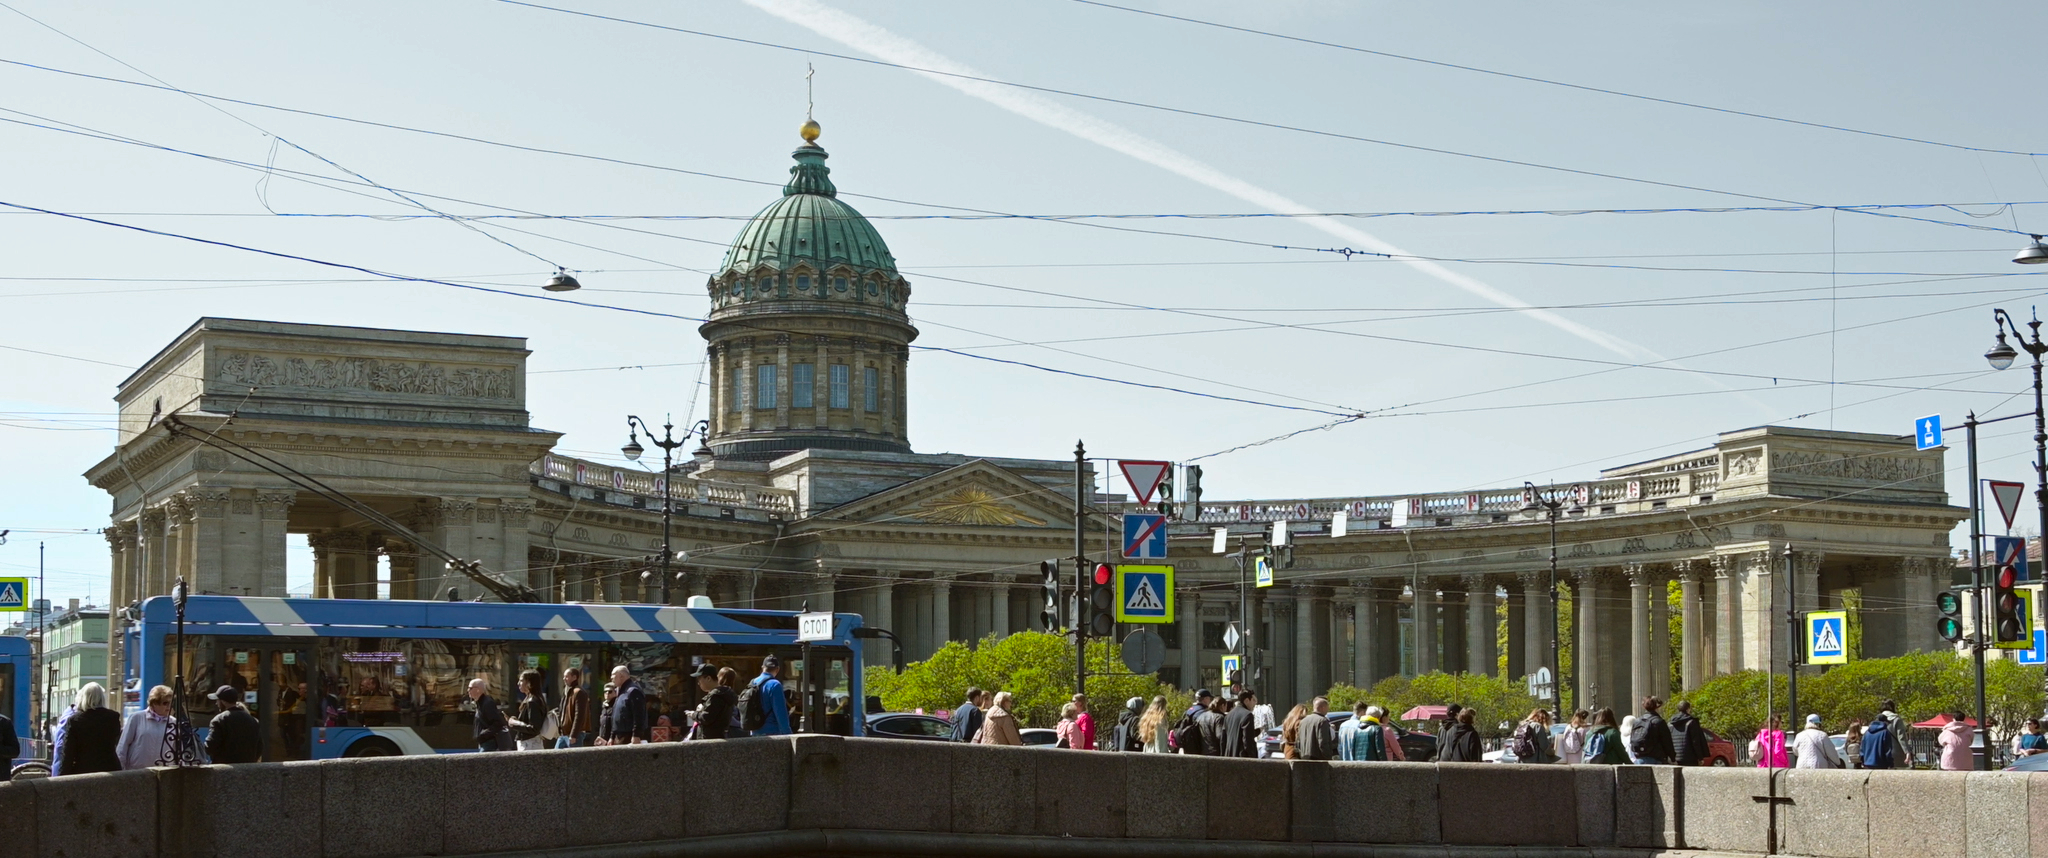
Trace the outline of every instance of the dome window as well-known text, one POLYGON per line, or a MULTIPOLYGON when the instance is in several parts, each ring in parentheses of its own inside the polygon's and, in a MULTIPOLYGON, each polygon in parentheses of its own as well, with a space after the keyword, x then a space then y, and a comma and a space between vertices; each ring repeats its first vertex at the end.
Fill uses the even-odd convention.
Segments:
POLYGON ((811 278, 807 275, 797 275, 795 278, 797 291, 809 291, 811 283, 811 278))
POLYGON ((834 289, 838 292, 846 292, 848 287, 846 278, 842 277, 834 277, 834 289))

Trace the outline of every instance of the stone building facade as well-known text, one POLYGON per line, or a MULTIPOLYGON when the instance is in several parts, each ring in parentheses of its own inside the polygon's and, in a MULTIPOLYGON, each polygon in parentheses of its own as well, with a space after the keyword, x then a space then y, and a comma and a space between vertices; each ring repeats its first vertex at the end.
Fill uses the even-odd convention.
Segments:
MULTIPOLYGON (((813 134, 806 137, 784 195, 745 226, 711 283, 712 315, 702 328, 716 375, 706 447, 667 474, 553 454, 558 435, 528 424, 523 338, 202 318, 119 387, 120 443, 85 476, 114 497, 110 541, 113 605, 125 606, 188 579, 197 592, 283 596, 286 534, 306 534, 316 554, 315 597, 405 599, 480 596, 480 584, 336 499, 352 498, 504 582, 528 586, 548 600, 614 602, 707 595, 715 604, 856 612, 901 635, 913 660, 945 643, 1037 627, 1039 561, 1073 554, 1075 462, 911 452, 903 390, 913 329, 905 313, 910 290, 879 234, 835 193, 813 134), (673 502, 674 581, 657 581, 663 497, 673 502), (304 477, 288 481, 253 457, 304 477)), ((1669 692, 1668 664, 1681 663, 1683 683, 1785 660, 1785 611, 1838 603, 1844 591, 1860 592, 1868 656, 1943 647, 1922 610, 1951 579, 1947 534, 1966 514, 1944 496, 1942 455, 1897 436, 1761 427, 1724 433, 1708 448, 1605 471, 1577 486, 1583 504, 1557 521, 1558 589, 1551 589, 1549 521, 1526 513, 1520 487, 1432 494, 1210 503, 1171 530, 1180 608, 1163 677, 1184 685, 1214 685, 1225 623, 1242 622, 1237 562, 1208 553, 1215 527, 1258 543, 1276 520, 1288 520, 1297 562, 1248 596, 1266 671, 1258 680, 1275 700, 1304 698, 1336 682, 1363 684, 1404 671, 1502 671, 1498 632, 1505 621, 1509 676, 1548 664, 1553 595, 1571 594, 1580 705, 1669 692), (1351 522, 1347 536, 1329 537, 1329 517, 1341 509, 1351 522), (1664 628, 1682 620, 1681 651, 1670 653, 1664 628), (1683 597, 1675 619, 1664 595, 1675 580, 1683 597)), ((1125 498, 1091 490, 1085 524, 1094 556, 1125 498)))

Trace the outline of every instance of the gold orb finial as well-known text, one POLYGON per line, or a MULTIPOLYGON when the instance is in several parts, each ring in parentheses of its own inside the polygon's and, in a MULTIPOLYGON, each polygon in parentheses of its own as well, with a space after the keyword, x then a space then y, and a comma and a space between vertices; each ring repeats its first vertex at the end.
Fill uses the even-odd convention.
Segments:
POLYGON ((821 133, 821 126, 813 119, 807 119, 800 130, 800 134, 807 143, 815 143, 821 133))

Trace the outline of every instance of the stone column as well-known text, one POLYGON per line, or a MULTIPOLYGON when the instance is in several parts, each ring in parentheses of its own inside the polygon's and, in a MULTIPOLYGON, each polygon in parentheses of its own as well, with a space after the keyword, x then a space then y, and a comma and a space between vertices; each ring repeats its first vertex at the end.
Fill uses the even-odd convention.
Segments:
POLYGON ((167 594, 168 563, 167 515, 160 509, 145 509, 139 515, 138 557, 136 578, 138 585, 137 592, 131 594, 131 601, 139 601, 155 595, 167 594))
POLYGON ((1482 575, 1467 575, 1465 579, 1467 595, 1466 638, 1467 670, 1475 675, 1497 676, 1500 672, 1498 654, 1498 629, 1495 587, 1490 579, 1482 575))
POLYGON ((1684 561, 1680 574, 1681 596, 1681 651, 1680 655, 1681 679, 1685 691, 1697 690, 1709 675, 1704 663, 1703 636, 1704 614, 1701 593, 1707 574, 1706 561, 1684 561))
POLYGON ((332 598, 333 562, 333 552, 330 547, 331 535, 324 532, 308 534, 307 541, 313 555, 313 577, 311 593, 312 598, 332 598))
POLYGON ((837 603, 836 596, 839 576, 835 570, 826 570, 814 574, 810 580, 809 600, 810 610, 814 612, 835 612, 837 603))
POLYGON ((1510 581, 1506 589, 1507 613, 1505 625, 1507 633, 1506 648, 1508 678, 1520 678, 1534 671, 1526 659, 1526 632, 1527 620, 1526 599, 1523 591, 1518 585, 1518 578, 1510 581))
POLYGON ((1601 587, 1600 572, 1588 569, 1577 572, 1575 580, 1576 636, 1574 667, 1577 682, 1575 707, 1593 710, 1596 706, 1612 705, 1611 691, 1601 685, 1603 655, 1600 641, 1601 587))
POLYGON ((1743 588, 1741 563, 1736 555, 1717 555, 1711 558, 1715 579, 1714 585, 1716 601, 1714 607, 1716 623, 1714 662, 1716 674, 1732 673, 1743 669, 1742 648, 1742 623, 1740 594, 1743 588))
POLYGON ((1179 641, 1180 689, 1186 691, 1200 687, 1199 677, 1203 654, 1201 648, 1201 610, 1202 602, 1198 589, 1184 588, 1176 594, 1176 622, 1179 641))
POLYGON ((1320 692, 1316 685, 1315 667, 1317 660, 1314 635, 1316 606, 1312 588, 1295 584, 1294 653, 1291 660, 1294 674, 1294 689, 1298 701, 1308 701, 1320 692))
POLYGON ((551 570, 544 566, 534 566, 529 563, 530 536, 529 531, 531 516, 535 508, 534 501, 522 498, 503 498, 498 501, 500 566, 492 570, 499 572, 506 581, 523 583, 540 593, 549 593, 553 585, 551 570))
POLYGON ((178 580, 182 579, 192 585, 190 550, 191 539, 190 508, 183 497, 174 495, 162 503, 165 525, 165 542, 164 591, 167 595, 178 580))
MULTIPOLYGON (((1533 674, 1541 667, 1549 667, 1554 675, 1559 667, 1553 663, 1550 644, 1553 596, 1550 589, 1550 573, 1547 568, 1541 571, 1523 572, 1517 576, 1523 592, 1525 625, 1521 637, 1525 647, 1523 657, 1524 675, 1533 674)), ((1559 677, 1553 676, 1553 681, 1562 681, 1559 677)))
POLYGON ((624 601, 625 583, 623 578, 630 573, 626 564, 619 561, 610 561, 594 565, 593 570, 599 575, 598 588, 602 601, 609 603, 620 603, 624 601))
MULTIPOLYGON (((869 585, 874 588, 874 611, 870 620, 874 626, 892 631, 902 638, 902 630, 898 628, 894 607, 896 573, 877 570, 870 573, 869 585)), ((869 644, 870 664, 891 664, 891 650, 888 640, 876 639, 869 644)))
POLYGON ((255 499, 260 519, 260 550, 261 562, 259 595, 277 597, 286 596, 286 575, 289 511, 296 501, 297 489, 264 489, 258 491, 255 499))
POLYGON ((1623 569, 1630 585, 1630 666, 1628 691, 1624 699, 1633 707, 1638 698, 1648 694, 1653 684, 1651 676, 1654 667, 1651 649, 1652 625, 1650 600, 1656 575, 1645 564, 1630 564, 1623 569))
MULTIPOLYGON (((1796 578, 1797 586, 1796 600, 1792 607, 1803 618, 1806 613, 1821 609, 1822 595, 1820 591, 1820 570, 1824 557, 1823 552, 1807 549, 1796 549, 1793 554, 1793 574, 1796 578)), ((1800 671, 1801 675, 1817 675, 1820 671, 1819 665, 1803 665, 1804 659, 1802 652, 1800 671)), ((1788 647, 1804 647, 1803 633, 1796 639, 1787 639, 1788 647)), ((1781 614, 1779 620, 1779 630, 1786 628, 1781 614)), ((1787 649, 1788 656, 1795 650, 1787 649)), ((1778 560, 1782 565, 1782 554, 1778 560)), ((1869 630, 1865 629, 1866 639, 1869 630)))
POLYGON ((1429 673, 1440 669, 1438 646, 1437 597, 1433 580, 1421 577, 1413 588, 1412 603, 1416 674, 1429 673))
POLYGON ((111 578, 109 603, 116 611, 134 601, 137 588, 132 578, 137 558, 136 543, 137 524, 131 522, 115 522, 102 533, 109 546, 111 578))
POLYGON ((1361 688, 1369 688, 1377 681, 1375 632, 1373 616, 1373 596, 1369 579, 1353 579, 1348 594, 1352 605, 1351 630, 1353 644, 1352 685, 1361 688))
MULTIPOLYGON (((1938 586, 1933 573, 1939 568, 1940 560, 1922 557, 1906 557, 1898 560, 1899 590, 1905 605, 1932 607, 1937 593, 1946 587, 1945 581, 1938 586)), ((1902 625, 1901 647, 1909 651, 1941 651, 1950 649, 1952 645, 1940 638, 1933 621, 1935 614, 1929 613, 1926 620, 1916 624, 1909 620, 1902 625)), ((1868 647, 1868 633, 1866 629, 1864 646, 1868 647)))
MULTIPOLYGON (((1011 605, 1011 594, 1013 583, 1006 574, 998 573, 995 577, 994 586, 990 595, 991 603, 991 624, 988 630, 999 639, 1008 637, 1011 633, 1012 610, 1011 605)), ((1177 605, 1176 610, 1187 610, 1187 607, 1177 605)))
POLYGON ((417 590, 418 560, 419 556, 415 547, 402 540, 390 539, 385 542, 384 551, 390 574, 389 595, 390 600, 411 600, 421 598, 417 590))
POLYGON ((1671 622, 1669 599, 1669 584, 1665 577, 1666 570, 1658 567, 1652 588, 1651 611, 1651 681, 1649 693, 1668 701, 1671 694, 1671 666, 1673 662, 1669 634, 1671 622))
POLYGON ((1467 614, 1468 594, 1461 589, 1461 579, 1448 577, 1440 580, 1439 627, 1441 650, 1439 669, 1447 673, 1456 674, 1470 670, 1468 662, 1466 622, 1467 614))
POLYGON ((1290 609, 1294 594, 1277 586, 1268 590, 1259 609, 1269 631, 1262 644, 1268 649, 1267 657, 1261 661, 1265 679, 1253 683, 1254 689, 1271 696, 1276 709, 1283 712, 1296 701, 1282 702, 1295 691, 1294 672, 1295 663, 1290 609))
POLYGON ((935 579, 931 586, 933 603, 932 646, 934 652, 952 639, 950 620, 952 583, 947 579, 935 579))
POLYGON ((222 531, 220 580, 224 591, 231 594, 253 596, 263 595, 263 527, 256 506, 256 491, 249 489, 223 489, 227 496, 222 531))
POLYGON ((791 336, 786 333, 779 333, 774 336, 775 347, 775 424, 777 428, 788 428, 792 427, 791 412, 791 368, 792 362, 790 352, 791 336))

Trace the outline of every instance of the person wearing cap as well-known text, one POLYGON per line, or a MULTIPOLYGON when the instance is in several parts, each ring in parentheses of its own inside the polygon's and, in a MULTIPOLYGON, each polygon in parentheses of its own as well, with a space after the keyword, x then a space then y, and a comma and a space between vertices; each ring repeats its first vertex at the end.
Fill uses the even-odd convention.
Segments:
POLYGON ((782 684, 779 679, 782 668, 781 660, 772 654, 763 658, 761 674, 750 682, 760 703, 764 718, 762 725, 751 733, 755 736, 787 735, 792 733, 790 715, 782 684))
POLYGON ((210 722, 205 744, 207 754, 214 764, 256 763, 262 761, 262 745, 261 730, 258 720, 242 705, 243 695, 231 685, 223 685, 213 695, 220 710, 210 722))
POLYGON ((1214 695, 1206 688, 1196 690, 1194 704, 1183 713, 1183 717, 1192 719, 1207 711, 1213 707, 1214 695))
POLYGON ((689 739, 726 739, 737 699, 737 693, 730 688, 719 683, 719 667, 707 662, 699 665, 693 673, 698 687, 703 696, 694 714, 694 719, 689 739))
POLYGON ((1793 750, 1796 756, 1795 767, 1813 769, 1824 768, 1843 769, 1846 765, 1836 750, 1830 737, 1822 727, 1819 714, 1809 714, 1806 718, 1804 727, 1794 739, 1793 750))

